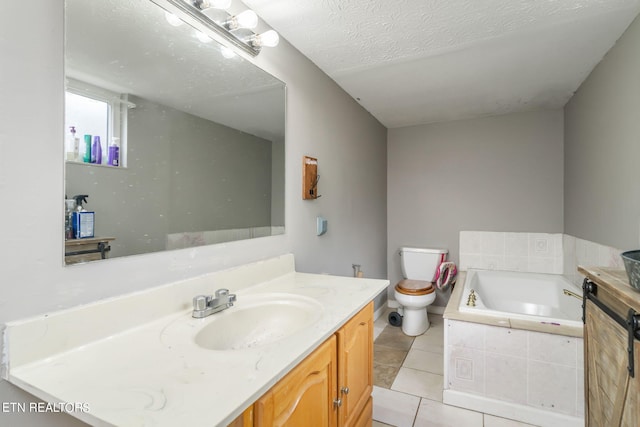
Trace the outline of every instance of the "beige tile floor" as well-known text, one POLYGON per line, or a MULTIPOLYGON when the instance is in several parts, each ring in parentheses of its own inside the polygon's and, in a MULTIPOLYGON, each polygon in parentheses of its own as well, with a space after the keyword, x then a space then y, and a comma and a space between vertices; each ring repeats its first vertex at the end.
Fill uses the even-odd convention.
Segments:
POLYGON ((442 400, 443 382, 443 343, 444 323, 441 315, 429 314, 431 326, 425 334, 414 338, 405 336, 400 329, 387 324, 388 311, 376 321, 374 327, 374 389, 373 426, 424 427, 534 427, 528 424, 443 404, 442 400))

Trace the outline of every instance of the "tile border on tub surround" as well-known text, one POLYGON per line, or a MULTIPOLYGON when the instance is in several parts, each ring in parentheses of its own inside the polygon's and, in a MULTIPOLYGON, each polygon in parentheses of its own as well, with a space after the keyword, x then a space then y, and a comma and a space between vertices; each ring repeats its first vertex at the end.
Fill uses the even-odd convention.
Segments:
POLYGON ((583 277, 577 272, 577 265, 609 267, 624 270, 624 265, 620 254, 624 251, 617 248, 603 245, 568 235, 563 235, 563 251, 564 265, 563 274, 575 284, 581 285, 583 277))
POLYGON ((577 265, 612 267, 622 269, 624 268, 620 254, 622 250, 560 233, 495 232, 489 231, 461 231, 459 237, 459 251, 460 269, 465 271, 471 268, 494 270, 521 271, 525 272, 555 274, 563 274, 575 284, 581 284, 581 278, 577 271, 577 265))
POLYGON ((562 234, 540 233, 507 232, 471 231, 461 231, 459 244, 460 252, 460 267, 462 271, 471 268, 494 270, 522 271, 527 272, 557 274, 563 274, 563 263, 562 234))

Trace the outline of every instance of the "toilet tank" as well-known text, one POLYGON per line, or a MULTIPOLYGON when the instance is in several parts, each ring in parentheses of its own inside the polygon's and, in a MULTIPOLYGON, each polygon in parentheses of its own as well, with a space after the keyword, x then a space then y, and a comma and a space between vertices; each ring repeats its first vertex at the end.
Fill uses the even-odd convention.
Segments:
POLYGON ((417 248, 413 247, 402 247, 400 250, 401 266, 404 279, 423 280, 433 282, 435 278, 436 271, 441 262, 449 251, 446 249, 417 248))

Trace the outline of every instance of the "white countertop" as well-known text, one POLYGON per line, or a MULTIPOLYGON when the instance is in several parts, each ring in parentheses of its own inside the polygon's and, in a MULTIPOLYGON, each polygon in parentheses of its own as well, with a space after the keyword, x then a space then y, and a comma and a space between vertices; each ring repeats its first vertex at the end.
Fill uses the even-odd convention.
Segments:
POLYGON ((7 380, 46 401, 87 404, 88 412, 74 411, 72 415, 93 425, 146 426, 206 425, 213 426, 228 424, 377 295, 388 286, 388 281, 300 273, 293 271, 293 256, 285 256, 266 262, 267 273, 261 275, 261 265, 236 268, 210 277, 204 277, 150 291, 122 297, 99 303, 99 307, 84 306, 76 310, 67 310, 58 316, 54 313, 6 325, 5 346, 8 350, 7 380), (311 298, 321 305, 319 317, 311 326, 271 344, 244 350, 215 351, 201 348, 193 340, 195 332, 217 315, 198 320, 191 317, 191 298, 195 289, 213 291, 220 287, 227 287, 238 296, 235 305, 219 315, 242 309, 242 301, 273 293, 293 294, 311 298), (119 332, 110 331, 108 321, 118 321, 147 297, 152 300, 170 296, 179 299, 154 317, 152 313, 135 314, 136 319, 142 316, 144 323, 128 322, 119 332), (101 320, 91 313, 110 313, 101 320), (231 286, 237 278, 239 289, 231 286), (36 349, 32 344, 36 341, 42 345, 36 349), (75 325, 72 331, 62 325, 75 325), (95 337, 89 329, 96 329, 95 337))

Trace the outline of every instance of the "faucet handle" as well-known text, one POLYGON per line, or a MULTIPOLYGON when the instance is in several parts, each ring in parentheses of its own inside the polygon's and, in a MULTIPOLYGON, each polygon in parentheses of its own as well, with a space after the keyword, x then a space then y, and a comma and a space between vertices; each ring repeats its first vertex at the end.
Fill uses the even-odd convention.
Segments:
POLYGON ((219 289, 215 291, 215 297, 217 298, 222 296, 226 296, 229 295, 229 291, 230 290, 222 288, 224 289, 219 289))
POLYGON ((193 309, 196 310, 201 311, 206 309, 207 307, 207 301, 210 297, 204 296, 206 295, 198 295, 193 298, 193 309))

